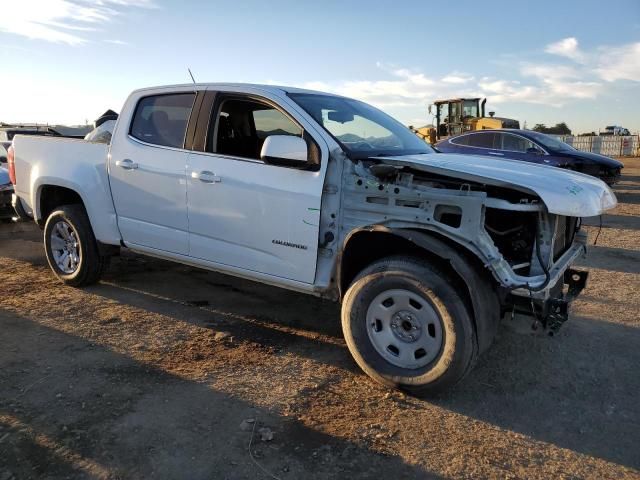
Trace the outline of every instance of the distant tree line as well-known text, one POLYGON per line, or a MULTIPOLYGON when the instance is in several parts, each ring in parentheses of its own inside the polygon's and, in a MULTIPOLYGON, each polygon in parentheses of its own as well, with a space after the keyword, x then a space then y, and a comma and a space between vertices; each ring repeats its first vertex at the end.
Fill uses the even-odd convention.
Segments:
POLYGON ((571 135, 571 130, 564 121, 555 125, 555 126, 548 127, 544 124, 536 124, 532 130, 538 132, 547 134, 562 135, 571 135))

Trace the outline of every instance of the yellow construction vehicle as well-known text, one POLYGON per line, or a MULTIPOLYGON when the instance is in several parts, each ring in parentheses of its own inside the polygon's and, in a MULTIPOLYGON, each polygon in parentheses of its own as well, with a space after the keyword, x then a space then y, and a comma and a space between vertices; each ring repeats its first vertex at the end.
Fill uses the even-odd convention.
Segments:
POLYGON ((493 112, 489 112, 489 117, 485 117, 485 109, 486 99, 476 98, 456 98, 458 99, 438 100, 428 107, 429 114, 434 116, 436 125, 429 125, 418 128, 411 128, 415 133, 426 141, 432 144, 447 137, 475 130, 509 128, 520 128, 519 121, 512 119, 495 117, 493 112))

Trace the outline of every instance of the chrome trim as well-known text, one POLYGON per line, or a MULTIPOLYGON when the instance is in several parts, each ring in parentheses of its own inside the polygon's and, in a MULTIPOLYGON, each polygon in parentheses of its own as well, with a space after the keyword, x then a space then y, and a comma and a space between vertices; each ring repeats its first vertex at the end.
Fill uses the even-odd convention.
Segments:
MULTIPOLYGON (((476 131, 474 132, 470 132, 455 136, 455 137, 447 139, 447 142, 457 147, 478 148, 478 149, 491 150, 503 152, 511 152, 521 154, 526 154, 526 152, 515 151, 495 148, 479 147, 454 143, 453 140, 466 136, 486 133, 482 131, 476 131)), ((520 134, 509 131, 502 132, 494 130, 491 130, 491 133, 501 133, 513 135, 524 139, 530 142, 535 145, 543 151, 545 156, 550 155, 546 149, 536 142, 520 134)))
MULTIPOLYGON (((127 137, 131 140, 142 145, 166 150, 175 151, 186 153, 191 153, 192 151, 184 148, 172 147, 161 145, 149 143, 139 139, 135 137, 128 132, 127 137)), ((186 131, 185 134, 186 136, 186 131)))

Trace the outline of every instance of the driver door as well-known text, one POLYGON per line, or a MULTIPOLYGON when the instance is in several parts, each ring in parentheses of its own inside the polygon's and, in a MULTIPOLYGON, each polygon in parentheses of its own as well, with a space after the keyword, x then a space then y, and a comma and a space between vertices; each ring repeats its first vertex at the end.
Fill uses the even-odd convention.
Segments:
POLYGON ((209 126, 203 151, 193 151, 189 157, 187 168, 187 186, 190 256, 238 269, 266 274, 306 283, 313 283, 316 269, 321 201, 323 182, 322 170, 315 171, 267 164, 260 159, 260 151, 265 139, 271 134, 304 136, 305 132, 300 123, 268 98, 239 93, 217 93, 215 103, 205 124, 209 126))

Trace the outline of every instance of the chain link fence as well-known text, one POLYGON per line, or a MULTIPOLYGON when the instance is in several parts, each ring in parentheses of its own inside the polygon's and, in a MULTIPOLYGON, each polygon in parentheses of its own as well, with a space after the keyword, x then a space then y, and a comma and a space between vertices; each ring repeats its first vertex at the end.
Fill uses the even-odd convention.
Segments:
POLYGON ((610 156, 640 156, 640 135, 624 136, 618 136, 608 135, 606 136, 556 136, 561 140, 571 146, 581 151, 590 152, 610 156))

